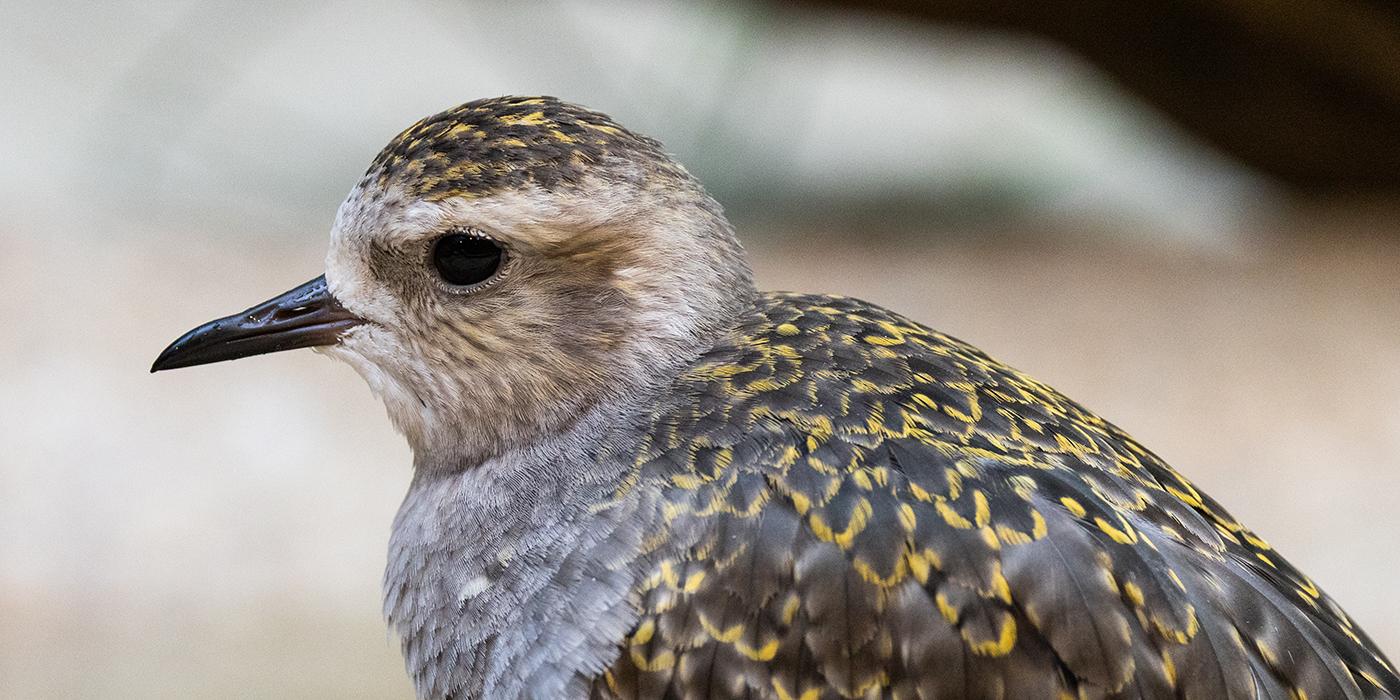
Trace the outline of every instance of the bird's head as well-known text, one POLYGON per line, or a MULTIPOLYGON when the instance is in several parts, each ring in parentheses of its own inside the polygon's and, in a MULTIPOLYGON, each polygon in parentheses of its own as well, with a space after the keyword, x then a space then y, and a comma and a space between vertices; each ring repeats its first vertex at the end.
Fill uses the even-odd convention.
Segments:
POLYGON ((415 449, 420 464, 462 467, 560 431, 594 406, 627 400, 662 382, 699 353, 751 303, 754 292, 746 257, 716 203, 655 141, 632 133, 601 114, 550 98, 502 98, 472 102, 420 121, 398 136, 378 156, 338 210, 324 276, 248 310, 195 328, 160 354, 153 371, 313 345, 353 365, 385 402, 391 418, 415 449))

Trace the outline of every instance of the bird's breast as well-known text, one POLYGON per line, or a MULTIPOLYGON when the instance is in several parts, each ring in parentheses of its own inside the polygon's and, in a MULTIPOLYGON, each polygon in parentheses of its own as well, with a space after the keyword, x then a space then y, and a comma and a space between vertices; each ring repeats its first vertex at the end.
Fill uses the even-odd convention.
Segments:
POLYGON ((575 460, 566 471, 554 466, 555 479, 505 478, 539 472, 539 464, 487 465, 460 473, 418 478, 412 486, 394 523, 385 578, 385 614, 401 641, 405 663, 421 697, 515 697, 545 691, 540 697, 562 697, 586 692, 586 670, 606 666, 637 615, 625 600, 636 579, 637 554, 643 538, 641 493, 617 500, 606 476, 613 470, 601 463, 584 470, 575 460))

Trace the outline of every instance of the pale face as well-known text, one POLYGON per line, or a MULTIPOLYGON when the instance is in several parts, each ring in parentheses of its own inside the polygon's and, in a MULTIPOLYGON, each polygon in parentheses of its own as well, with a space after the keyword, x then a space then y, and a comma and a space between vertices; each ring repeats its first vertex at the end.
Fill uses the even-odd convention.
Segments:
POLYGON ((491 453, 551 430, 605 396, 612 375, 631 371, 627 349, 651 331, 638 326, 652 290, 636 283, 639 250, 648 247, 623 207, 600 208, 538 191, 514 191, 481 198, 452 198, 439 202, 409 199, 391 191, 355 192, 341 206, 328 256, 326 278, 333 296, 365 322, 323 350, 353 365, 383 398, 396 425, 423 451, 461 450, 466 444, 491 453))
POLYGON ((614 408, 659 385, 699 354, 746 309, 754 293, 745 256, 715 201, 653 141, 627 131, 601 114, 549 98, 499 98, 472 102, 422 120, 391 141, 338 210, 324 276, 239 314, 205 324, 176 341, 155 361, 155 371, 301 347, 315 347, 354 366, 383 399, 394 423, 408 438, 422 468, 459 469, 550 437, 588 411, 614 408))
POLYGON ((478 197, 456 196, 437 201, 409 196, 400 189, 362 182, 343 202, 334 225, 325 274, 328 301, 354 322, 308 344, 353 366, 385 403, 392 421, 408 438, 421 461, 449 465, 471 464, 555 432, 600 403, 618 400, 691 356, 733 299, 747 299, 751 289, 741 251, 704 193, 660 191, 612 178, 577 193, 545 192, 531 186, 478 197))

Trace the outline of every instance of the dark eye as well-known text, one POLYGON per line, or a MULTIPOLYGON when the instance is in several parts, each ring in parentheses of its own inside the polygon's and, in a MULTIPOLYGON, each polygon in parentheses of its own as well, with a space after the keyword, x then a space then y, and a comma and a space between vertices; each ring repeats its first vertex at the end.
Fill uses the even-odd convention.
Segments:
POLYGON ((450 234, 441 238, 435 243, 432 255, 433 264, 444 280, 450 284, 460 286, 474 285, 489 280, 497 272, 504 258, 504 253, 500 246, 493 241, 484 237, 461 234, 450 234))

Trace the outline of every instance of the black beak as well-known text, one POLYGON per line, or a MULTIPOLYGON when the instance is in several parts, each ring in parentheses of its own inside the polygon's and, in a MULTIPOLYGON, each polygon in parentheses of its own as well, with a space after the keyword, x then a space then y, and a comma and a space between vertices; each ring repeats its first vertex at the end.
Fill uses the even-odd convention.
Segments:
POLYGON ((345 331, 361 323, 360 319, 346 310, 330 293, 324 276, 320 276, 303 285, 242 312, 201 325, 179 338, 162 352, 151 367, 152 372, 204 364, 293 349, 334 344, 345 331))

